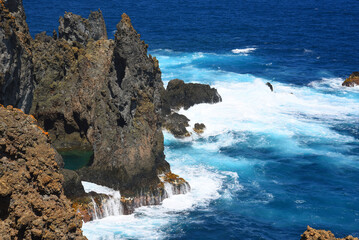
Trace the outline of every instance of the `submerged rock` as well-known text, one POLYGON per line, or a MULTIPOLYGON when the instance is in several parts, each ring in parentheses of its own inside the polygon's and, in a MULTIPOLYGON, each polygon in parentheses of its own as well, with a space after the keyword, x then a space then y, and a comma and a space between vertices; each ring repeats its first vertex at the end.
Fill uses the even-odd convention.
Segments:
POLYGON ((273 92, 273 87, 271 83, 268 82, 265 84, 269 87, 272 92, 273 92))
POLYGON ((353 72, 342 84, 342 86, 351 87, 355 87, 353 86, 359 85, 359 72, 353 72))
POLYGON ((188 129, 185 128, 189 126, 188 122, 190 121, 186 116, 176 113, 172 113, 172 114, 166 117, 163 124, 163 127, 166 129, 176 137, 182 138, 180 137, 186 137, 190 136, 190 133, 186 130, 188 129))
POLYGON ((56 152, 51 146, 49 138, 47 133, 37 126, 36 121, 32 116, 26 115, 17 109, 0 107, 0 220, 0 236, 4 239, 87 239, 82 234, 81 228, 82 224, 81 220, 72 209, 70 202, 64 195, 62 185, 63 178, 59 171, 59 168, 55 160, 56 152))
POLYGON ((205 103, 215 103, 223 101, 221 97, 215 88, 211 88, 210 86, 205 84, 191 83, 184 83, 184 81, 179 79, 175 79, 170 81, 169 81, 168 85, 166 89, 162 94, 163 104, 163 110, 165 114, 170 114, 171 109, 178 109, 182 107, 185 109, 187 109, 196 104, 205 103))
POLYGON ((336 238, 332 232, 331 231, 319 230, 314 229, 309 226, 308 226, 306 231, 301 235, 301 240, 359 240, 359 239, 352 236, 348 236, 344 238, 336 238))

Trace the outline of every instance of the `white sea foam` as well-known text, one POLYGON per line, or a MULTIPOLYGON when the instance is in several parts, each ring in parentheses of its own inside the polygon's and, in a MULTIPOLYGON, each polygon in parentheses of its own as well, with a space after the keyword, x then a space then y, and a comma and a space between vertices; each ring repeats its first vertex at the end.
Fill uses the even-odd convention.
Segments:
MULTIPOLYGON (((243 188, 238 182, 238 174, 230 172, 221 172, 203 165, 189 166, 185 166, 178 164, 172 162, 172 171, 184 178, 188 181, 191 187, 191 192, 180 195, 173 195, 163 201, 162 205, 149 207, 147 206, 136 209, 134 214, 127 216, 112 216, 86 223, 83 226, 84 235, 90 240, 117 239, 161 239, 166 238, 166 233, 160 231, 161 229, 174 222, 185 212, 198 208, 206 208, 210 202, 221 197, 220 192, 223 187, 224 181, 229 181, 230 183, 228 187, 229 191, 238 191, 243 188)), ((113 190, 93 184, 85 182, 87 191, 99 191, 103 193, 111 193, 113 190)), ((170 162, 178 160, 172 158, 169 152, 166 154, 170 162)), ((191 161, 194 159, 187 159, 183 161, 191 161)))
POLYGON ((274 93, 265 85, 266 81, 258 78, 251 82, 240 82, 240 75, 238 81, 219 82, 214 85, 224 100, 220 103, 211 105, 207 104, 202 104, 196 105, 187 110, 182 109, 179 113, 187 116, 190 120, 190 126, 193 127, 195 123, 203 123, 207 126, 203 135, 199 136, 192 130, 192 139, 196 139, 200 137, 219 136, 224 139, 212 144, 201 145, 198 147, 205 147, 209 149, 216 150, 220 147, 227 146, 241 140, 231 137, 231 131, 259 133, 271 134, 274 138, 285 141, 287 151, 291 152, 301 146, 291 137, 296 136, 303 136, 320 137, 341 142, 351 141, 355 140, 347 136, 343 136, 330 129, 329 123, 334 122, 357 119, 359 111, 358 99, 350 99, 330 94, 323 94, 310 87, 298 87, 290 85, 277 83, 273 83, 274 89, 274 93))
POLYGON ((117 195, 119 192, 107 187, 103 186, 93 183, 85 181, 83 181, 81 182, 83 186, 86 193, 88 193, 92 191, 100 194, 104 194, 112 196, 117 195))
POLYGON ((345 79, 341 78, 321 78, 323 79, 317 81, 313 81, 310 83, 308 85, 314 88, 331 92, 337 92, 345 94, 348 93, 359 93, 359 86, 350 87, 342 86, 342 84, 345 79))
POLYGON ((240 54, 247 54, 252 52, 256 50, 256 48, 252 47, 248 47, 250 48, 239 49, 235 49, 231 50, 233 52, 231 53, 240 54))

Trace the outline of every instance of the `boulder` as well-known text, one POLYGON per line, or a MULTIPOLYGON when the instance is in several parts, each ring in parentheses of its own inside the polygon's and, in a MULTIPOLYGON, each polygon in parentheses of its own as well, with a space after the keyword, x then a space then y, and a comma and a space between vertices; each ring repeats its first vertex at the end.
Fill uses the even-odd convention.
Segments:
POLYGON ((344 238, 336 238, 332 232, 331 231, 321 230, 317 230, 308 226, 307 225, 307 229, 301 236, 301 240, 359 240, 359 239, 352 236, 348 236, 344 238))
POLYGON ((75 171, 67 169, 61 169, 61 172, 64 177, 63 187, 64 189, 64 193, 69 199, 73 199, 77 197, 82 196, 86 194, 85 192, 79 176, 75 171))
POLYGON ((176 137, 183 138, 181 137, 186 137, 190 136, 190 133, 186 130, 188 129, 185 128, 189 126, 188 122, 190 121, 186 116, 176 113, 172 113, 172 114, 166 117, 164 123, 163 122, 163 127, 166 129, 176 137))
POLYGON ((342 84, 342 86, 351 87, 355 87, 353 86, 359 85, 359 72, 353 72, 342 84))
POLYGON ((196 104, 205 103, 209 103, 213 104, 222 101, 222 99, 215 88, 211 88, 210 86, 205 84, 191 83, 184 83, 184 81, 179 79, 176 79, 169 81, 166 90, 162 92, 163 106, 162 108, 165 115, 171 113, 171 109, 178 109, 182 107, 185 109, 187 109, 196 104))
POLYGON ((272 92, 273 92, 273 87, 271 83, 268 82, 265 84, 269 87, 272 92))
POLYGON ((203 123, 196 123, 194 126, 193 130, 197 133, 199 134, 203 133, 206 127, 203 123))

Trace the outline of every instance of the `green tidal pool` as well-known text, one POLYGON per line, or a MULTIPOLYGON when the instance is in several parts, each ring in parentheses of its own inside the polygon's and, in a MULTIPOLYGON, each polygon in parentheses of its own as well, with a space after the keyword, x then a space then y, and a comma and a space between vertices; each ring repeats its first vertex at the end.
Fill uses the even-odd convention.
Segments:
POLYGON ((72 151, 59 151, 59 152, 62 157, 64 161, 64 167, 65 169, 76 170, 81 168, 85 166, 89 163, 91 158, 93 154, 93 152, 92 151, 74 150, 70 150, 72 151))

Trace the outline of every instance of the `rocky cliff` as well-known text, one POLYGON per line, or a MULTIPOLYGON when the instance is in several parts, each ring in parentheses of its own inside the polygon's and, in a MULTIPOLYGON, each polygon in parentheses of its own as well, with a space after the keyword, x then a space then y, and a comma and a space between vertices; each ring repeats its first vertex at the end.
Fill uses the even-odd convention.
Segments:
MULTIPOLYGON (((118 25, 114 40, 107 39, 106 28, 101 11, 92 12, 87 19, 71 13, 66 13, 60 20, 59 33, 50 37, 45 33, 39 34, 33 39, 29 36, 21 1, 10 0, 3 4, 1 38, 7 40, 1 45, 2 59, 0 68, 5 69, 0 83, 1 91, 0 102, 5 105, 12 104, 34 115, 42 127, 48 132, 56 149, 84 149, 93 151, 93 156, 88 166, 79 171, 81 179, 93 182, 119 190, 124 196, 155 195, 161 192, 161 182, 157 175, 169 173, 170 169, 163 152, 163 135, 161 129, 161 115, 162 103, 161 94, 163 87, 158 61, 147 54, 147 47, 133 27, 130 19, 125 13, 118 25)), ((68 172, 64 175, 78 184, 78 177, 72 172, 68 172)))
POLYGON ((63 178, 59 171, 59 167, 55 160, 56 152, 50 145, 50 140, 47 133, 42 130, 36 123, 36 121, 32 116, 24 114, 21 110, 17 109, 0 107, 0 220, 0 239, 80 239, 87 239, 82 234, 81 228, 82 224, 81 218, 72 210, 70 201, 64 196, 62 185, 63 178))
POLYGON ((169 164, 164 160, 163 147, 163 138, 159 117, 161 105, 160 91, 163 87, 157 60, 147 55, 147 46, 134 29, 128 16, 124 14, 121 21, 117 26, 117 32, 114 40, 107 40, 104 27, 102 33, 97 29, 97 25, 90 22, 103 22, 103 18, 100 12, 96 12, 92 18, 83 22, 89 21, 88 30, 81 32, 82 27, 67 27, 77 25, 77 21, 82 18, 69 13, 65 14, 63 22, 59 29, 67 29, 60 31, 58 40, 42 34, 38 35, 32 45, 33 52, 34 74, 37 81, 31 111, 54 140, 54 147, 59 148, 84 148, 93 150, 94 154, 91 165, 79 171, 82 179, 111 187, 118 190, 125 194, 132 195, 155 188, 159 184, 158 173, 169 171, 169 164), (90 33, 85 41, 84 32, 90 33), (96 36, 95 40, 90 36, 96 36))
POLYGON ((27 112, 28 112, 31 106, 32 98, 32 94, 34 87, 34 77, 32 73, 33 66, 32 63, 32 55, 30 47, 31 38, 29 33, 25 15, 21 0, 13 1, 15 0, 0 0, 0 103, 7 105, 13 105, 27 112))

